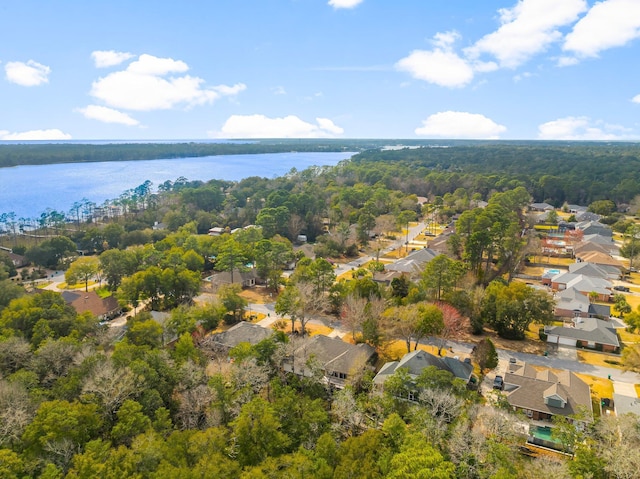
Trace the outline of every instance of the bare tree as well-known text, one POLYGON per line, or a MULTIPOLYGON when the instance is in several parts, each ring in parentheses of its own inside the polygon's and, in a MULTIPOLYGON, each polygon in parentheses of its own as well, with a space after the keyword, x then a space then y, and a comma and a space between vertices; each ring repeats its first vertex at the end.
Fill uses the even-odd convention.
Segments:
POLYGON ((352 294, 347 295, 343 304, 341 318, 342 323, 349 328, 352 334, 352 338, 355 342, 356 336, 356 331, 360 331, 363 324, 367 318, 367 309, 368 301, 364 298, 359 297, 352 293, 352 294))
POLYGON ((97 364, 83 387, 83 393, 96 395, 103 407, 105 414, 108 418, 113 418, 115 414, 124 401, 135 394, 143 385, 138 377, 127 367, 116 367, 111 360, 107 359, 101 363, 97 364))
POLYGON ((26 427, 31 421, 35 413, 35 408, 31 402, 28 392, 25 387, 16 382, 10 383, 3 380, 0 383, 0 447, 5 446, 10 446, 19 442, 26 427))

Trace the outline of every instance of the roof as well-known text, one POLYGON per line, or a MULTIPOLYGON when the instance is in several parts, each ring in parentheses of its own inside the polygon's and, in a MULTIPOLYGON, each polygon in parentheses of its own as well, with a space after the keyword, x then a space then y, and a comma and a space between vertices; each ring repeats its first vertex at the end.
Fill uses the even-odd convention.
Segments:
POLYGON ((586 276, 581 274, 566 282, 566 289, 573 288, 581 292, 595 292, 601 295, 610 295, 612 286, 611 282, 603 278, 586 276))
POLYGON ((609 255, 600 252, 594 251, 595 252, 580 253, 575 255, 583 262, 588 262, 596 264, 602 266, 604 265, 609 266, 613 266, 617 268, 622 268, 624 267, 622 263, 616 260, 609 255))
POLYGON ((597 234, 605 236, 612 236, 613 233, 610 227, 601 223, 597 221, 581 221, 576 224, 576 229, 583 231, 587 235, 593 234, 597 234))
POLYGON ((247 343, 254 345, 272 336, 274 332, 270 329, 266 328, 256 324, 243 321, 236 324, 224 332, 212 335, 211 339, 213 342, 228 348, 232 348, 241 343, 247 343))
POLYGON ((294 354, 293 371, 298 374, 304 374, 308 360, 311 359, 317 361, 323 370, 329 372, 340 372, 348 375, 353 372, 353 369, 361 366, 369 362, 375 356, 375 349, 368 345, 363 343, 355 345, 346 342, 339 338, 333 338, 323 335, 315 335, 305 341, 303 345, 296 349, 294 354))
POLYGON ((458 378, 468 381, 473 371, 472 365, 463 362, 457 359, 449 357, 439 357, 422 350, 416 350, 404 355, 400 361, 389 362, 385 364, 374 378, 374 383, 381 385, 400 368, 406 368, 410 376, 415 377, 419 376, 422 371, 429 366, 433 366, 438 369, 448 371, 458 378))
POLYGON ((573 263, 569 265, 569 273, 580 274, 590 277, 600 278, 604 279, 608 277, 608 272, 598 265, 594 263, 585 262, 573 263))
POLYGON ((545 333, 578 340, 592 342, 599 344, 615 346, 616 348, 621 346, 615 329, 610 322, 596 318, 574 318, 574 327, 560 326, 549 326, 545 327, 545 333))
POLYGON ((61 294, 66 303, 72 306, 79 315, 88 311, 93 315, 98 317, 112 314, 120 310, 121 308, 117 300, 113 295, 106 298, 100 298, 95 291, 63 291, 61 294))
POLYGON ((551 205, 545 202, 541 203, 531 203, 529 206, 530 209, 535 210, 554 210, 555 208, 551 205))
POLYGON ((394 262, 385 266, 386 270, 403 272, 408 273, 417 273, 421 272, 427 263, 440 254, 437 252, 429 248, 425 248, 413 251, 407 256, 394 262))
MULTIPOLYGON (((253 269, 246 271, 241 271, 236 268, 233 272, 233 284, 245 284, 245 282, 255 280, 257 277, 257 272, 253 269)), ((214 274, 209 278, 212 285, 212 287, 218 287, 224 284, 232 284, 231 274, 228 270, 223 272, 219 272, 214 274)))
POLYGON ((560 292, 555 295, 556 303, 556 308, 567 310, 578 310, 584 312, 588 312, 590 302, 588 297, 574 288, 570 288, 560 292))
POLYGON ((579 212, 576 217, 576 220, 579 222, 592 221, 596 222, 600 220, 602 216, 592 212, 586 211, 582 212, 579 212))
POLYGON ((563 370, 556 372, 546 369, 539 370, 528 364, 522 365, 511 365, 504 377, 505 386, 504 390, 508 401, 511 405, 519 408, 533 410, 554 415, 561 415, 566 416, 578 413, 581 409, 585 409, 592 415, 593 413, 589 386, 572 372, 563 370), (555 407, 545 403, 545 398, 557 397, 565 403, 565 407, 555 407))

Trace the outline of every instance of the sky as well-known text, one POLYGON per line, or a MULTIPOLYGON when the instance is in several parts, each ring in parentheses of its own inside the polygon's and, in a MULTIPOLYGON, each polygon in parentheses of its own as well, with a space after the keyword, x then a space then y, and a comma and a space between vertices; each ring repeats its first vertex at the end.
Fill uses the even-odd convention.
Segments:
POLYGON ((169 1, 3 0, 0 4, 0 140, 148 140, 266 138, 332 138, 564 140, 640 140, 640 0, 197 0, 169 1))

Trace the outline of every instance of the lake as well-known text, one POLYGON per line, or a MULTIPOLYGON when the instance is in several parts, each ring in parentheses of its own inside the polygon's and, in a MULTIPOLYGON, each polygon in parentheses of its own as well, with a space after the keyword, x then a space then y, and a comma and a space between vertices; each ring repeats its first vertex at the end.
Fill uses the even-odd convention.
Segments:
POLYGON ((332 166, 356 154, 351 152, 310 153, 306 152, 291 152, 272 154, 226 155, 189 158, 110 162, 56 164, 0 168, 0 213, 14 212, 17 218, 36 218, 48 208, 67 213, 75 202, 85 198, 99 205, 108 200, 117 198, 124 192, 150 180, 155 191, 158 185, 168 180, 173 181, 182 176, 188 179, 205 181, 213 179, 236 181, 252 176, 272 178, 284 175, 294 167, 300 171, 312 166, 332 166))

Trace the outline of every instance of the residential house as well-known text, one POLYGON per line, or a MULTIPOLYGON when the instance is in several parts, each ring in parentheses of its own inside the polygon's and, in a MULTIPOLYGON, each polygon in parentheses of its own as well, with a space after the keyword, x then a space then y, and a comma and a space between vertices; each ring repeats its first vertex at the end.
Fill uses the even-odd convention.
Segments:
POLYGON ((225 232, 225 228, 221 227, 213 227, 209 229, 208 234, 208 235, 213 236, 220 236, 225 232))
POLYGON ((363 343, 356 345, 348 343, 339 338, 334 338, 323 335, 316 335, 304 339, 302 345, 296 349, 292 356, 283 363, 284 370, 305 377, 313 377, 317 372, 321 372, 327 385, 334 388, 343 388, 349 379, 364 368, 373 368, 372 364, 376 357, 375 348, 363 343))
POLYGON ((609 279, 618 279, 616 278, 611 278, 609 272, 600 266, 596 264, 587 262, 582 262, 578 263, 574 263, 569 265, 569 272, 573 274, 577 274, 585 276, 594 278, 609 279))
POLYGON ((425 265, 431 261, 434 258, 440 254, 429 248, 424 248, 412 252, 404 258, 402 258, 390 264, 385 265, 385 271, 395 271, 408 274, 412 276, 418 276, 424 269, 425 265))
POLYGON ((579 205, 572 204, 568 204, 567 206, 567 210, 570 214, 574 214, 574 215, 586 213, 588 209, 588 207, 579 205))
POLYGON ((576 229, 582 231, 585 236, 595 234, 611 237, 613 233, 610 227, 597 221, 581 221, 576 224, 576 229))
POLYGON ((585 211, 583 212, 577 212, 576 215, 576 219, 578 223, 583 222, 591 221, 592 222, 599 222, 599 221, 602 217, 602 216, 592 212, 585 211))
POLYGON ((271 329, 249 322, 241 321, 230 328, 226 331, 209 336, 206 340, 209 346, 216 350, 224 351, 226 354, 231 349, 237 346, 241 343, 248 343, 252 345, 257 344, 263 340, 270 338, 275 333, 271 329))
MULTIPOLYGON (((400 361, 394 361, 385 363, 373 380, 375 386, 382 389, 387 379, 400 369, 405 368, 409 376, 414 379, 418 377, 425 368, 432 366, 451 373, 454 377, 463 380, 467 385, 471 381, 473 370, 473 366, 469 363, 461 361, 456 358, 447 356, 443 357, 439 357, 422 350, 416 350, 404 355, 400 361)), ((413 399, 410 394, 409 400, 413 399)))
POLYGON ((597 277, 592 277, 581 274, 577 274, 566 272, 552 277, 550 286, 555 291, 561 291, 572 288, 589 297, 589 293, 597 293, 596 301, 608 301, 611 294, 612 283, 606 279, 597 277))
POLYGON ((112 319, 120 314, 122 309, 117 300, 113 295, 106 298, 102 298, 94 291, 65 291, 61 293, 65 302, 73 307, 78 314, 89 312, 100 320, 107 320, 112 319))
POLYGON ((254 268, 247 271, 241 271, 237 268, 233 270, 233 275, 227 271, 216 273, 205 279, 210 282, 213 289, 216 290, 223 284, 238 284, 245 288, 252 287, 256 285, 257 274, 254 268))
POLYGON ((25 266, 29 264, 29 262, 25 256, 19 255, 12 252, 8 252, 5 254, 7 254, 15 267, 18 268, 25 266))
POLYGON ((611 322, 592 317, 587 318, 579 317, 575 317, 569 325, 563 326, 545 326, 544 331, 547 336, 547 342, 562 345, 593 349, 601 351, 618 353, 620 350, 620 342, 616 331, 611 322))
POLYGON ((553 416, 570 416, 583 411, 592 419, 593 412, 589 385, 572 372, 566 370, 553 372, 549 369, 538 369, 526 363, 524 364, 510 364, 509 369, 504 376, 504 391, 507 401, 514 411, 521 411, 528 417, 537 421, 551 421, 553 416))
POLYGON ((603 268, 610 274, 617 278, 621 276, 624 265, 619 261, 610 256, 610 255, 598 252, 591 252, 587 253, 579 253, 575 254, 576 260, 578 262, 586 262, 595 264, 603 268))
POLYGON ((548 211, 555 210, 554 206, 551 205, 545 202, 541 203, 531 203, 529 206, 529 210, 531 211, 544 212, 548 211))
POLYGON ((593 243, 601 245, 606 252, 611 255, 619 255, 619 247, 614 241, 612 237, 607 235, 593 234, 587 234, 582 237, 581 243, 587 243, 585 244, 593 243))
POLYGON ((556 304, 554 313, 556 317, 567 318, 572 318, 576 317, 589 318, 595 317, 607 320, 610 316, 610 306, 591 302, 588 296, 580 292, 574 288, 570 288, 556 293, 555 298, 556 304))

